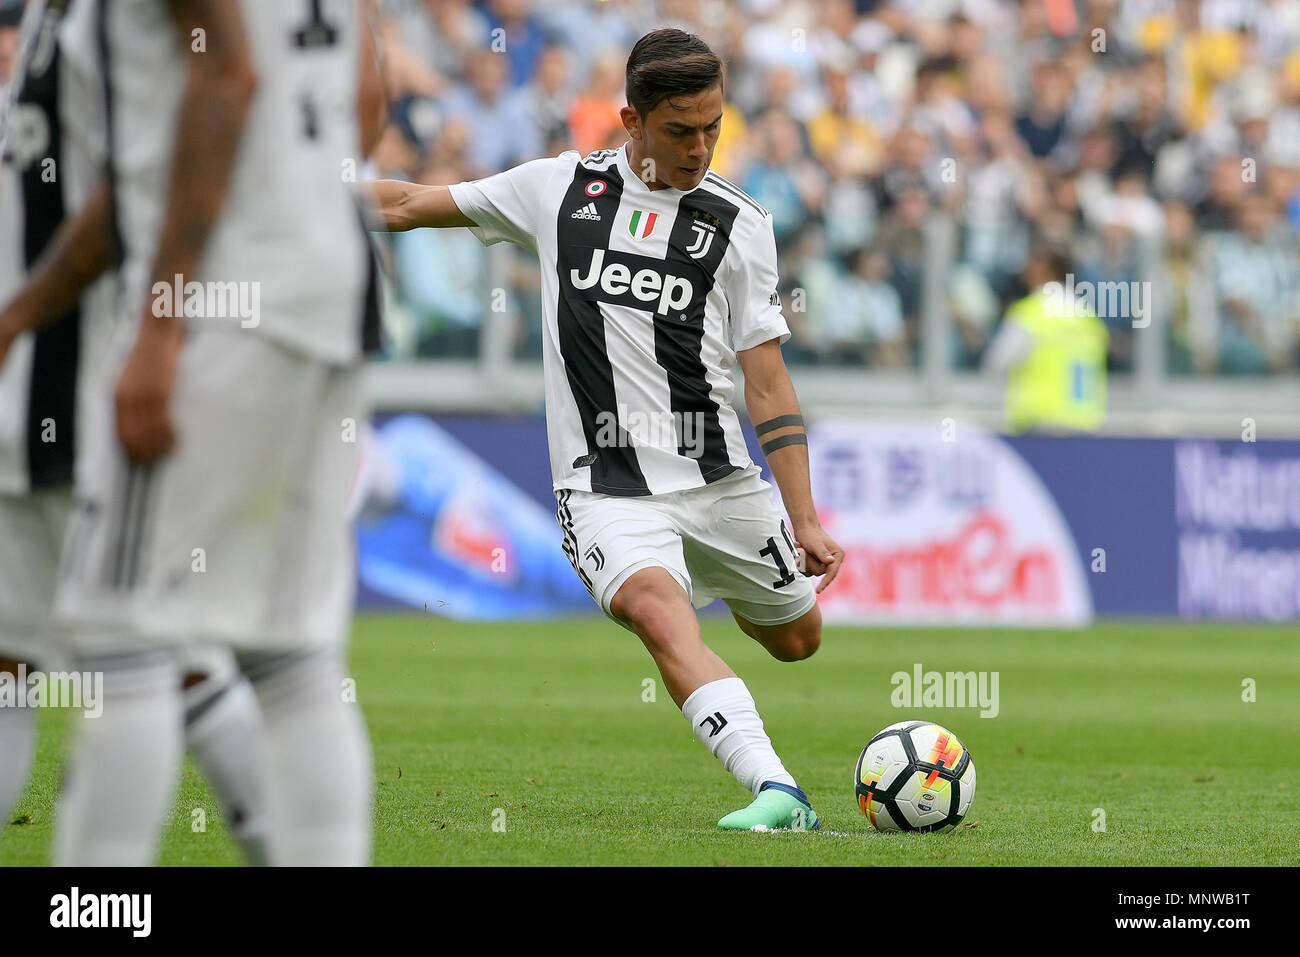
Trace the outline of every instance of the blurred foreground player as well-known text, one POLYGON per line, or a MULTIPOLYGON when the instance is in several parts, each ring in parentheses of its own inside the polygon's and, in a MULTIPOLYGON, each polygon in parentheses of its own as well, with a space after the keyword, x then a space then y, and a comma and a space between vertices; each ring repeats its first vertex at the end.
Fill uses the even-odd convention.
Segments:
MULTIPOLYGON (((66 306, 9 300, 40 257, 78 260, 77 272, 87 280, 106 268, 114 250, 90 236, 69 236, 62 249, 49 242, 65 219, 91 201, 93 221, 105 217, 109 193, 99 182, 103 145, 102 84, 93 27, 100 0, 35 0, 27 5, 22 60, 16 72, 0 176, 0 303, 13 306, 0 312, 0 672, 15 675, 62 667, 68 652, 51 618, 60 554, 71 506, 73 470, 86 464, 77 438, 105 425, 86 422, 107 414, 98 380, 113 331, 113 280, 106 275, 81 293, 82 282, 64 284, 58 291, 66 306), (9 321, 38 311, 54 316, 40 330, 17 333, 9 321)), ((248 741, 260 733, 260 714, 253 691, 226 648, 188 644, 183 649, 185 742, 221 801, 229 827, 249 864, 266 863, 264 769, 249 751, 248 741)), ((0 819, 9 812, 25 784, 35 745, 35 712, 29 708, 1 708, 0 713, 0 819)), ((130 764, 116 769, 125 780, 134 776, 130 764)))
POLYGON ((775 243, 770 215, 740 189, 708 170, 724 112, 722 63, 699 38, 668 28, 641 37, 626 63, 628 105, 620 114, 630 140, 621 148, 536 160, 484 180, 439 188, 383 180, 374 186, 389 230, 466 225, 486 244, 507 240, 538 252, 542 265, 548 437, 565 552, 601 609, 639 635, 696 735, 754 797, 752 804, 721 819, 721 829, 816 828, 818 815, 774 751, 746 684, 705 643, 693 608, 722 597, 742 630, 781 661, 796 661, 814 654, 821 641, 821 616, 812 584, 798 573, 798 545, 825 588, 837 573, 844 553, 821 527, 810 494, 806 432, 779 345, 790 335, 779 306, 775 243), (744 370, 748 410, 794 526, 792 537, 751 459, 732 402, 736 360, 744 370))
POLYGON ((359 710, 344 699, 343 662, 354 584, 346 506, 356 467, 355 435, 363 418, 359 365, 365 333, 374 329, 372 262, 357 206, 343 181, 346 162, 360 163, 364 116, 380 113, 368 37, 360 6, 350 0, 275 4, 229 0, 119 0, 102 8, 97 30, 105 63, 111 212, 102 226, 118 239, 125 337, 111 400, 117 422, 90 437, 58 595, 59 612, 72 624, 81 667, 105 672, 105 716, 81 730, 60 809, 55 860, 72 864, 148 863, 175 790, 179 757, 178 642, 233 647, 263 709, 265 734, 249 744, 269 774, 273 864, 363 864, 369 859, 372 779, 369 745, 359 710), (127 754, 136 754, 134 781, 121 782, 114 769, 127 754))

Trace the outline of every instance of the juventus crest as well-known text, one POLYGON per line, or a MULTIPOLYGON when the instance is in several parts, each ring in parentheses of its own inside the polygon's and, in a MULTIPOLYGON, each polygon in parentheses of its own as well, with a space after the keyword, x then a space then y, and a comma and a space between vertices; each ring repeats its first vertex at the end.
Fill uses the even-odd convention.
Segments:
POLYGON ((707 254, 716 232, 716 226, 696 220, 691 226, 696 238, 686 250, 691 257, 695 259, 701 258, 707 254))

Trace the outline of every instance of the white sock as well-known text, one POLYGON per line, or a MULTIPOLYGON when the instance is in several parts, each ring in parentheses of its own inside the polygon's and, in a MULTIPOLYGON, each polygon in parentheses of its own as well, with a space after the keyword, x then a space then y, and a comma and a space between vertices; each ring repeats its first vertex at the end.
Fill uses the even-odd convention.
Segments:
POLYGON ((177 790, 183 747, 183 724, 179 668, 169 653, 80 661, 77 668, 103 674, 103 714, 97 718, 76 717, 76 738, 56 822, 54 863, 60 866, 144 866, 154 863, 161 834, 177 790))
POLYGON ((253 663, 247 670, 260 702, 269 749, 272 862, 280 866, 362 866, 369 863, 372 842, 371 805, 373 794, 373 770, 369 739, 358 703, 343 700, 341 651, 324 651, 313 654, 288 656, 253 663))
POLYGON ((773 781, 795 786, 795 780, 784 767, 772 746, 749 690, 739 677, 729 677, 705 684, 692 693, 683 704, 682 711, 698 737, 742 785, 756 795, 763 781, 773 781))
POLYGON ((9 822, 9 815, 22 793, 27 781, 35 749, 35 710, 27 707, 0 707, 0 833, 9 822))
POLYGON ((230 830, 250 866, 266 866, 269 862, 267 843, 269 824, 266 779, 268 768, 264 730, 256 696, 247 680, 237 673, 232 675, 212 675, 185 690, 186 744, 221 803, 230 830))

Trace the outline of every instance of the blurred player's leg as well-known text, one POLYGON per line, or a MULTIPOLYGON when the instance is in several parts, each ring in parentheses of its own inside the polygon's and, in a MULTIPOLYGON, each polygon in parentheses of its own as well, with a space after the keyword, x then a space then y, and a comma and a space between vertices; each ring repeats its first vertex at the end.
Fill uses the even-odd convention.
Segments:
MULTIPOLYGON (((7 823, 9 814, 24 789, 35 749, 35 716, 34 709, 23 707, 0 707, 0 829, 7 823)), ((10 675, 16 680, 21 666, 28 667, 26 663, 10 659, 0 659, 0 675, 10 675)))
POLYGON ((265 585, 275 636, 251 636, 241 651, 240 662, 255 689, 262 710, 271 774, 272 843, 274 864, 283 865, 364 865, 370 861, 373 770, 369 738, 355 695, 345 685, 345 665, 356 579, 348 501, 359 465, 359 446, 346 425, 366 420, 360 369, 326 368, 302 359, 296 363, 312 370, 313 389, 304 393, 294 442, 298 452, 289 464, 287 506, 274 529, 275 576, 265 585))
MULTIPOLYGON (((15 682, 20 672, 30 674, 38 668, 49 670, 61 663, 64 651, 50 620, 62 538, 67 520, 70 498, 66 490, 60 488, 23 495, 0 495, 0 674, 10 675, 15 682)), ((35 710, 27 707, 0 707, 0 828, 7 822, 7 816, 24 790, 35 750, 36 723, 35 710)))
POLYGON ((251 685, 239 671, 231 654, 223 649, 211 649, 198 656, 188 649, 184 654, 185 686, 183 697, 186 745, 221 803, 229 829, 249 864, 262 867, 270 863, 268 840, 269 818, 267 778, 269 768, 261 713, 251 685))
POLYGON ((270 797, 275 830, 272 839, 273 861, 282 866, 362 866, 369 862, 371 847, 372 758, 367 732, 358 707, 344 697, 344 673, 340 653, 322 649, 314 653, 257 658, 244 662, 260 701, 273 776, 270 797))
MULTIPOLYGON (((116 621, 134 641, 145 644, 186 637, 175 671, 184 672, 193 646, 229 646, 258 666, 250 677, 263 708, 264 754, 251 763, 267 771, 265 809, 271 863, 365 863, 369 842, 369 755, 359 711, 341 698, 343 657, 355 584, 346 507, 357 463, 357 445, 340 434, 340 423, 362 421, 360 369, 336 369, 254 337, 201 328, 188 334, 173 407, 185 441, 147 474, 125 464, 112 436, 100 435, 87 454, 104 457, 104 467, 86 470, 101 479, 87 482, 87 502, 72 529, 59 600, 81 646, 95 646, 95 622, 116 621), (332 846, 320 827, 338 829, 332 846), (135 497, 122 492, 145 484, 135 497), (138 502, 124 513, 119 502, 138 502), (280 668, 260 667, 273 659, 280 668)), ((237 794, 255 789, 255 781, 231 782, 233 746, 212 743, 192 710, 198 745, 225 803, 243 803, 237 794)), ((175 688, 177 715, 181 710, 179 678, 175 688)), ((69 847, 80 838, 74 832, 60 846, 69 847)))
POLYGON ((67 779, 59 803, 54 860, 58 866, 146 866, 154 862, 162 829, 176 793, 183 750, 183 723, 179 665, 173 655, 165 650, 138 653, 82 657, 76 662, 79 669, 103 674, 103 708, 101 716, 79 718, 67 779))

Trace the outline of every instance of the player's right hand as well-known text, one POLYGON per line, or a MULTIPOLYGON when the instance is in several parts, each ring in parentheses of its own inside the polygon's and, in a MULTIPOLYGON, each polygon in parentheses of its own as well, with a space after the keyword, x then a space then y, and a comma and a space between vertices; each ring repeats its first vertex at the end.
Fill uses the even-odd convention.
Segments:
POLYGON ((818 522, 803 526, 796 526, 794 530, 796 545, 804 551, 804 573, 813 576, 823 576, 815 591, 820 594, 833 582, 838 573, 844 558, 845 552, 825 531, 818 522))
POLYGON ((150 464, 162 458, 175 446, 177 435, 170 411, 170 402, 184 338, 183 327, 173 319, 163 322, 146 320, 142 326, 121 373, 115 391, 116 424, 118 437, 128 457, 139 464, 150 464))

